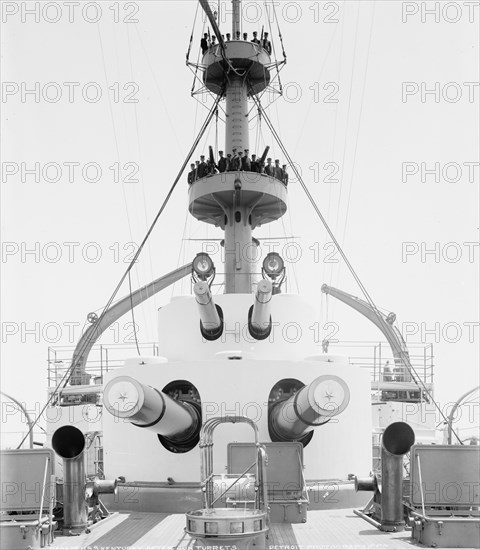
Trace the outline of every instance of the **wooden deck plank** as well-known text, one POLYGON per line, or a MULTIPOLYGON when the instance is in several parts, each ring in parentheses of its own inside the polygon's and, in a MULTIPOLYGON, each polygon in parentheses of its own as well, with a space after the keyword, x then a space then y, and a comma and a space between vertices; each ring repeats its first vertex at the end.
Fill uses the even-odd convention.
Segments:
POLYGON ((324 511, 312 511, 308 513, 308 522, 304 524, 296 524, 292 526, 295 535, 297 548, 321 548, 386 549, 398 550, 412 548, 410 532, 386 533, 379 531, 364 520, 353 514, 352 510, 326 510, 324 511))
POLYGON ((90 533, 82 533, 77 536, 58 536, 58 534, 50 548, 59 548, 73 550, 79 550, 92 545, 95 540, 110 532, 127 519, 129 515, 128 513, 115 513, 110 517, 92 526, 90 533))
POLYGON ((154 527, 140 539, 136 542, 135 547, 139 549, 147 548, 152 549, 158 548, 165 549, 185 550, 192 548, 194 542, 189 535, 184 532, 185 522, 185 515, 181 514, 172 514, 164 519, 154 527))
MULTIPOLYGON (((395 533, 385 533, 378 530, 361 518, 355 515, 351 509, 345 510, 325 510, 308 512, 308 521, 304 524, 272 524, 265 550, 322 550, 326 549, 339 550, 349 549, 356 550, 396 550, 425 548, 412 542, 410 531, 395 533)), ((185 522, 185 514, 133 513, 120 513, 94 526, 89 534, 84 533, 76 537, 58 537, 53 545, 56 549, 81 550, 98 548, 102 550, 145 550, 195 550, 199 546, 184 532, 185 522)))
POLYGON ((114 529, 94 541, 94 545, 101 548, 109 546, 127 548, 136 545, 137 541, 153 528, 164 520, 168 514, 154 513, 131 513, 127 519, 121 523, 114 529))

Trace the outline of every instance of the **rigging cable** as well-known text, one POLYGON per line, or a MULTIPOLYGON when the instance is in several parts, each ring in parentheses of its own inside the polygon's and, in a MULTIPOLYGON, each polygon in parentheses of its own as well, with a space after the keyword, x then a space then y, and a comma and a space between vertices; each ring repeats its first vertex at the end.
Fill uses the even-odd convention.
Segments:
POLYGON ((186 55, 186 59, 187 63, 189 61, 189 57, 193 41, 194 32, 197 16, 199 7, 199 3, 197 3, 196 12, 195 11, 194 21, 192 27, 188 50, 186 55))
POLYGON ((215 157, 218 158, 218 153, 219 149, 218 145, 219 141, 218 137, 219 133, 218 125, 219 117, 218 109, 217 107, 215 114, 215 157))
MULTIPOLYGON (((101 313, 94 323, 94 329, 99 327, 122 285, 137 261, 146 243, 171 197, 188 163, 203 135, 206 129, 212 120, 215 110, 223 95, 219 94, 206 119, 200 130, 175 179, 162 204, 134 256, 130 262, 108 301, 101 313)), ((50 396, 29 430, 27 432, 17 448, 20 448, 39 419, 42 418, 47 407, 57 394, 61 386, 64 388, 72 376, 79 361, 90 342, 86 341, 83 349, 79 350, 77 361, 73 361, 65 373, 50 396)), ((92 334, 96 334, 95 329, 92 334)))
MULTIPOLYGON (((139 162, 140 166, 144 166, 141 145, 138 114, 137 103, 134 103, 134 115, 137 141, 139 162)), ((145 182, 142 171, 139 170, 139 177, 141 185, 144 217, 145 223, 148 219, 148 213, 145 190, 145 182)), ((135 82, 133 70, 132 51, 130 37, 130 31, 127 25, 127 35, 129 55, 129 59, 131 80, 135 82)), ((150 280, 153 280, 154 276, 153 262, 152 259, 153 255, 151 249, 150 243, 148 243, 148 253, 150 272, 150 280)), ((146 328, 150 325, 146 320, 146 316, 144 310, 142 310, 146 328)), ((157 297, 155 294, 154 297, 155 310, 158 310, 157 301, 157 297)), ((138 268, 137 270, 137 278, 138 276, 138 268)), ((134 327, 135 329, 135 324, 133 319, 134 327)), ((133 310, 132 312, 132 319, 133 317, 133 310)), ((136 332, 135 334, 135 341, 136 339, 136 332)), ((138 349, 138 342, 137 347, 138 349)))
MULTIPOLYGON (((113 133, 118 165, 120 168, 120 155, 118 137, 110 96, 109 97, 109 109, 113 133)), ((134 242, 130 217, 126 192, 124 178, 121 181, 122 192, 125 205, 126 215, 131 242, 134 242)), ((102 59, 102 64, 106 86, 109 84, 102 38, 99 25, 97 23, 97 29, 99 38, 100 48, 102 59)), ((131 64, 131 53, 129 36, 127 28, 128 46, 129 46, 130 62, 131 64)), ((137 125, 137 140, 139 140, 138 123, 137 117, 135 121, 137 125)), ((118 49, 117 51, 117 66, 118 64, 118 49)), ((138 280, 138 267, 136 270, 138 280)), ((135 115, 136 113, 136 103, 135 105, 135 115)), ((132 73, 132 81, 133 79, 133 71, 132 73)))
POLYGON ((151 73, 158 93, 161 101, 171 129, 171 131, 175 138, 177 145, 178 149, 181 150, 183 145, 180 141, 177 134, 177 126, 173 124, 172 119, 170 115, 171 111, 166 104, 164 98, 162 94, 160 85, 157 78, 152 66, 147 50, 144 44, 137 24, 134 27, 141 45, 149 68, 151 73))
POLYGON ((132 317, 133 331, 136 347, 138 355, 141 356, 137 335, 137 334, 134 311, 132 292, 131 281, 131 273, 129 270, 128 275, 129 291, 130 295, 131 315, 132 317))
POLYGON ((281 33, 279 24, 278 19, 275 8, 275 2, 272 0, 273 10, 274 16, 277 26, 278 34, 279 36, 282 49, 282 53, 285 61, 286 61, 286 55, 284 46, 283 42, 283 38, 281 33))
MULTIPOLYGON (((194 30, 199 6, 199 3, 197 3, 197 7, 192 28, 192 32, 190 41, 190 45, 188 50, 186 63, 190 68, 189 57, 190 51, 192 43, 194 30)), ((191 94, 193 95, 194 90, 195 86, 195 82, 198 77, 197 74, 199 66, 200 54, 200 49, 198 50, 197 61, 195 67, 194 77, 191 90, 191 94)), ((205 27, 205 21, 202 27, 202 37, 205 27)))
POLYGON ((361 97, 360 102, 360 110, 355 141, 352 165, 348 195, 346 213, 344 218, 344 222, 342 242, 345 242, 349 211, 353 180, 355 171, 359 138, 361 124, 363 111, 367 77, 371 45, 372 39, 376 5, 373 2, 372 16, 369 37, 366 62, 365 67, 361 97))
MULTIPOLYGON (((341 204, 343 184, 346 172, 347 147, 349 132, 349 127, 351 116, 354 79, 355 64, 357 52, 357 47, 359 24, 359 14, 360 8, 358 0, 357 9, 357 13, 353 49, 353 56, 350 77, 350 83, 348 101, 345 132, 341 165, 339 192, 338 193, 337 210, 335 224, 335 232, 337 232, 339 223, 341 204)), ((340 274, 340 270, 337 268, 336 280, 338 281, 340 274)), ((332 265, 332 279, 333 277, 334 267, 339 267, 337 263, 337 266, 332 265)))

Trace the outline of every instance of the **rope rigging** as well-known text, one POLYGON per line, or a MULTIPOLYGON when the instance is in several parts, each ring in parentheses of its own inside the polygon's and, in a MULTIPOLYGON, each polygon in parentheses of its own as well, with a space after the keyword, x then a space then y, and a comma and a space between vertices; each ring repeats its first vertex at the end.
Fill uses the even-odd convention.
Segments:
MULTIPOLYGON (((100 325, 103 319, 107 313, 121 287, 135 265, 145 245, 170 199, 185 169, 215 113, 217 106, 221 99, 222 93, 217 98, 201 128, 182 165, 160 208, 132 259, 99 316, 94 323, 94 332, 100 325)), ((20 449, 26 439, 51 402, 58 396, 58 391, 66 386, 74 373, 80 359, 89 344, 88 340, 84 345, 83 349, 79 349, 78 359, 73 361, 59 382, 30 428, 16 449, 20 449)))
POLYGON ((194 32, 197 16, 198 15, 199 3, 197 3, 197 5, 196 9, 193 23, 191 33, 188 50, 186 56, 186 60, 188 64, 189 58, 189 57, 193 42, 194 32))

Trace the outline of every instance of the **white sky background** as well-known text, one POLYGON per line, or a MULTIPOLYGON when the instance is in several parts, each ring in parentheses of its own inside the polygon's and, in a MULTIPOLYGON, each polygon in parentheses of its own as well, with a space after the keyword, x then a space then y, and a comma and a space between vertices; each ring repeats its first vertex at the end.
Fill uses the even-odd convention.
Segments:
MULTIPOLYGON (((478 383, 478 168, 463 163, 478 163, 479 86, 467 86, 465 82, 478 82, 479 2, 440 2, 439 22, 422 12, 435 6, 435 2, 277 2, 277 13, 289 62, 280 75, 291 101, 281 98, 268 111, 292 157, 302 168, 305 181, 376 305, 396 312, 399 327, 419 328, 407 342, 434 343, 436 396, 443 407, 478 383), (402 163, 456 163, 463 168, 456 182, 428 175, 423 183, 419 173, 402 182, 402 163), (418 93, 402 101, 402 82, 433 88, 439 82, 440 100, 418 93), (328 174, 322 167, 329 161, 340 166, 340 181, 331 183, 321 181, 328 174), (326 83, 338 83, 338 103, 323 103, 326 83), (402 246, 419 247, 419 253, 402 258, 402 246), (421 248, 434 249, 437 242, 441 254, 422 257, 421 248), (422 334, 421 328, 434 329, 437 322, 440 334, 422 334), (319 162, 320 182, 309 167, 319 162), (321 100, 314 102, 315 87, 321 100)), ((75 345, 89 311, 102 309, 127 266, 130 241, 139 244, 160 206, 208 111, 191 98, 192 73, 184 65, 196 7, 196 1, 101 2, 102 12, 98 24, 85 19, 95 17, 94 6, 84 17, 77 6, 71 23, 66 3, 58 2, 45 15, 40 1, 40 22, 21 10, 34 8, 34 2, 2 2, 2 81, 20 89, 7 96, 2 89, 2 389, 26 404, 32 413, 46 401, 46 359, 49 345, 75 345), (64 165, 60 182, 37 181, 31 174, 22 183, 21 164, 30 169, 36 162, 64 165), (115 183, 110 165, 136 162, 140 169, 140 182, 115 183), (99 163, 103 177, 96 183, 85 181, 80 170, 86 163, 99 163), (80 90, 90 81, 103 90, 99 102, 86 102, 80 90), (46 83, 58 83, 63 93, 59 101, 50 103, 41 96, 46 83), (40 100, 28 94, 22 102, 21 89, 40 83, 40 100), (131 82, 138 86, 137 103, 124 103, 131 82), (64 82, 79 82, 71 103, 64 82), (73 183, 63 162, 78 162, 73 183), (120 102, 108 88, 119 82, 120 102), (89 261, 83 256, 100 252, 98 261, 89 261), (10 175, 4 171, 17 164, 20 172, 10 175), (137 23, 123 23, 123 18, 138 19, 137 23), (39 249, 39 258, 25 250, 39 249)), ((329 239, 299 185, 291 181, 289 186, 289 211, 284 220, 254 232, 257 237, 298 236, 303 256, 294 265, 289 264, 289 288, 307 295, 322 308, 319 319, 339 324, 338 339, 383 341, 382 335, 364 318, 333 299, 324 300, 319 287, 325 282, 356 295, 362 295, 344 264, 325 264, 329 239)), ((199 223, 188 215, 185 174, 131 276, 134 289, 188 261, 201 249, 201 242, 190 243, 182 249, 182 238, 221 238, 221 230, 199 223)), ((167 291, 135 311, 141 343, 156 340, 156 308, 166 303, 173 292, 167 291)), ((23 430, 20 417, 2 404, 2 429, 5 432, 23 430)), ((101 342, 124 341, 131 332, 127 315, 117 325, 117 332, 108 331, 101 342)), ((195 62, 203 29, 199 13, 190 59, 195 62)), ((272 158, 283 158, 264 123, 264 144, 272 145, 272 158)), ((215 144, 213 126, 195 158, 215 144)), ((6 444, 17 444, 20 435, 5 433, 6 444)), ((244 24, 244 31, 261 30, 262 22, 244 24)), ((252 123, 250 152, 254 152, 256 130, 252 123)), ((281 52, 275 27, 272 28, 277 55, 281 52)), ((189 284, 176 285, 176 292, 189 292, 189 284)), ((222 149, 223 126, 219 125, 220 146, 222 149)), ((454 166, 446 176, 456 180, 454 166)), ((118 296, 126 295, 129 286, 124 285, 118 296)), ((250 1, 249 15, 257 13, 250 1)), ((265 16, 264 3, 257 4, 265 16)))

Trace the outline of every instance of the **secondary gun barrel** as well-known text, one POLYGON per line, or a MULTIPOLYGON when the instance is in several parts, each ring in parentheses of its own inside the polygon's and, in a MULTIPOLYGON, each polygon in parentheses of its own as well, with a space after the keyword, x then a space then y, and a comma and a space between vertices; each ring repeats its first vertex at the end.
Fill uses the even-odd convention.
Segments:
POLYGON ((223 328, 223 323, 216 307, 208 284, 203 281, 198 281, 193 288, 200 315, 202 335, 208 339, 216 339, 221 335, 223 328))
POLYGON ((266 146, 266 147, 260 159, 259 160, 260 163, 264 163, 267 157, 270 147, 271 146, 266 146))
POLYGON ((322 375, 287 399, 275 405, 270 414, 270 432, 274 434, 278 441, 286 441, 297 440, 313 429, 325 423, 333 417, 341 413, 348 405, 350 398, 350 391, 343 379, 334 375, 322 375))
POLYGON ((250 332, 255 338, 260 339, 267 338, 271 330, 271 317, 270 312, 271 308, 272 288, 272 282, 268 280, 264 279, 258 283, 251 315, 249 326, 250 332))
POLYGON ((108 412, 114 416, 129 422, 138 427, 148 429, 172 441, 181 443, 189 441, 197 435, 200 428, 200 420, 195 408, 186 403, 174 399, 159 390, 144 384, 129 376, 119 376, 108 382, 104 390, 103 401, 108 412))

